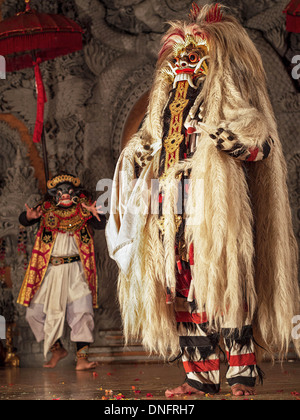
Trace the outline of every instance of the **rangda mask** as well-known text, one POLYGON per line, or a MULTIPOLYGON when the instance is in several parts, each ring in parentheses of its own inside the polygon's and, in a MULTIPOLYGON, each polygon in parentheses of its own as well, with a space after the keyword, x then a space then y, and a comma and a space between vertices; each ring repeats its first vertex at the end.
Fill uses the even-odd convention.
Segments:
MULTIPOLYGON (((166 47, 173 41, 173 60, 168 62, 169 68, 164 70, 166 74, 170 77, 173 82, 174 89, 179 81, 188 81, 190 86, 195 89, 197 89, 197 81, 203 76, 207 75, 208 70, 209 50, 208 43, 203 34, 183 34, 174 32, 166 42, 166 47)), ((193 28, 191 25, 191 33, 193 28)))

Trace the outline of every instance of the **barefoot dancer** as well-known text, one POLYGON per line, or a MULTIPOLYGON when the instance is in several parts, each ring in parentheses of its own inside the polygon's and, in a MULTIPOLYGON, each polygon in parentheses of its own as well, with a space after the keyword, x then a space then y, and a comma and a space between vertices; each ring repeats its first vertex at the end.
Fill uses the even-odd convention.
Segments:
MULTIPOLYGON (((163 40, 147 114, 141 128, 122 152, 115 173, 111 213, 106 232, 110 254, 120 267, 118 290, 126 339, 141 337, 146 348, 160 354, 166 359, 177 357, 180 350, 186 377, 184 385, 167 391, 166 395, 194 393, 218 393, 220 388, 218 345, 222 335, 229 367, 226 376, 234 395, 254 395, 256 379, 260 374, 255 353, 255 340, 272 354, 286 355, 292 336, 292 317, 299 313, 299 291, 297 277, 297 244, 293 233, 286 180, 286 167, 268 94, 261 57, 243 27, 219 5, 201 8, 194 5, 189 22, 174 22, 163 40), (152 199, 158 183, 158 208, 152 199)), ((299 341, 294 344, 299 350, 299 341)))
POLYGON ((26 203, 26 211, 20 215, 20 223, 25 226, 30 226, 39 223, 39 228, 28 269, 17 302, 27 307, 26 318, 38 342, 44 341, 44 350, 45 358, 50 348, 52 355, 50 361, 43 366, 47 368, 54 368, 60 360, 67 356, 67 352, 63 347, 60 339, 63 333, 65 317, 71 329, 71 340, 77 344, 77 370, 84 370, 93 368, 97 365, 88 361, 88 351, 90 343, 94 341, 93 337, 94 321, 93 307, 97 307, 97 278, 93 240, 90 229, 104 229, 106 222, 105 216, 99 214, 95 202, 93 205, 80 185, 80 180, 72 175, 59 175, 47 183, 48 193, 43 203, 35 209, 29 208, 26 203))

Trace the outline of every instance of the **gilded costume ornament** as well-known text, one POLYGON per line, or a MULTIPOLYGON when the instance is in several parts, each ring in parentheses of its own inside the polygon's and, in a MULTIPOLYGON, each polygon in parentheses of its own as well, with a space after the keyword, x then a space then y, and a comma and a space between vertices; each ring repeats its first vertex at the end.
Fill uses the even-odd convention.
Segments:
POLYGON ((79 178, 71 176, 72 175, 60 175, 48 181, 47 186, 48 190, 55 188, 58 185, 64 183, 69 183, 75 186, 75 187, 79 187, 81 183, 79 178))
MULTIPOLYGON (((79 255, 79 259, 82 263, 85 274, 86 281, 90 288, 93 299, 93 306, 97 308, 97 294, 98 288, 94 246, 91 233, 89 231, 88 224, 94 215, 88 210, 92 204, 89 198, 84 195, 79 188, 81 184, 79 178, 67 174, 57 176, 48 182, 48 193, 51 199, 47 198, 38 208, 38 212, 40 217, 39 228, 31 258, 19 296, 18 303, 28 307, 41 286, 51 261, 51 254, 57 238, 59 234, 65 234, 72 235, 77 245, 79 255)), ((78 261, 77 257, 71 258, 70 263, 78 261)), ((54 260, 54 266, 59 265, 54 260)), ((68 258, 66 258, 64 263, 68 262, 68 258)))
POLYGON ((165 171, 178 162, 179 158, 179 147, 184 139, 184 134, 182 134, 183 122, 183 112, 189 102, 187 98, 187 92, 189 86, 187 82, 180 82, 177 87, 174 101, 170 104, 171 118, 169 133, 168 137, 165 139, 164 144, 167 154, 165 164, 165 171))
POLYGON ((24 227, 39 225, 31 257, 18 298, 18 303, 26 307, 26 318, 38 343, 44 340, 44 353, 45 359, 49 350, 53 353, 51 358, 43 367, 48 368, 53 368, 68 354, 60 340, 64 332, 64 325, 66 320, 71 328, 71 340, 76 343, 77 351, 85 349, 86 357, 77 361, 76 370, 88 370, 95 367, 95 363, 88 361, 87 354, 89 346, 93 341, 94 319, 94 313, 93 309, 98 307, 98 283, 93 234, 93 229, 99 230, 105 228, 106 218, 100 215, 101 210, 92 202, 88 193, 83 190, 79 179, 71 175, 62 174, 49 181, 47 194, 43 202, 35 208, 31 208, 25 203, 26 211, 20 215, 19 220, 24 227))
POLYGON ((92 204, 85 198, 80 198, 77 205, 67 209, 60 208, 48 202, 42 204, 42 209, 44 212, 44 216, 42 224, 45 228, 51 231, 68 232, 76 232, 80 230, 84 227, 86 223, 92 216, 86 209, 82 207, 82 203, 87 205, 92 204))

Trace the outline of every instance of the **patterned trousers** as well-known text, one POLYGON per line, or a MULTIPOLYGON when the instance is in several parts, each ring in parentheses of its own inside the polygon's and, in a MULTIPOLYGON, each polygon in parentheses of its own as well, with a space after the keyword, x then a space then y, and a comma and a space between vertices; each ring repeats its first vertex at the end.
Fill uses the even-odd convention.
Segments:
POLYGON ((214 394, 220 392, 220 359, 218 349, 221 336, 222 335, 228 363, 228 367, 226 378, 229 385, 242 384, 250 387, 254 387, 256 382, 256 378, 261 375, 261 371, 257 366, 252 328, 251 325, 246 325, 242 329, 224 328, 219 332, 214 332, 208 331, 208 326, 206 314, 193 311, 193 305, 188 303, 186 298, 182 297, 176 297, 176 317, 180 339, 181 354, 184 368, 186 373, 186 382, 194 388, 205 393, 214 394))

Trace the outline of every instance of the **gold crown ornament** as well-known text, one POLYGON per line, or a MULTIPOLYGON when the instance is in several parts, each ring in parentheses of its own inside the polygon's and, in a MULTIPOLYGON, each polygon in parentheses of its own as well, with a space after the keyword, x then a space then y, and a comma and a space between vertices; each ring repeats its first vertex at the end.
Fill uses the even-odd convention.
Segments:
POLYGON ((54 188, 58 185, 62 183, 66 183, 66 182, 70 183, 76 187, 79 187, 81 183, 80 179, 76 177, 69 175, 60 175, 58 176, 57 176, 47 182, 47 187, 49 190, 54 188))
POLYGON ((205 37, 204 36, 196 39, 193 35, 189 34, 188 33, 185 37, 183 42, 179 42, 175 43, 173 49, 175 57, 176 56, 178 56, 183 52, 189 47, 193 47, 197 49, 203 49, 206 55, 209 51, 209 45, 205 37))

